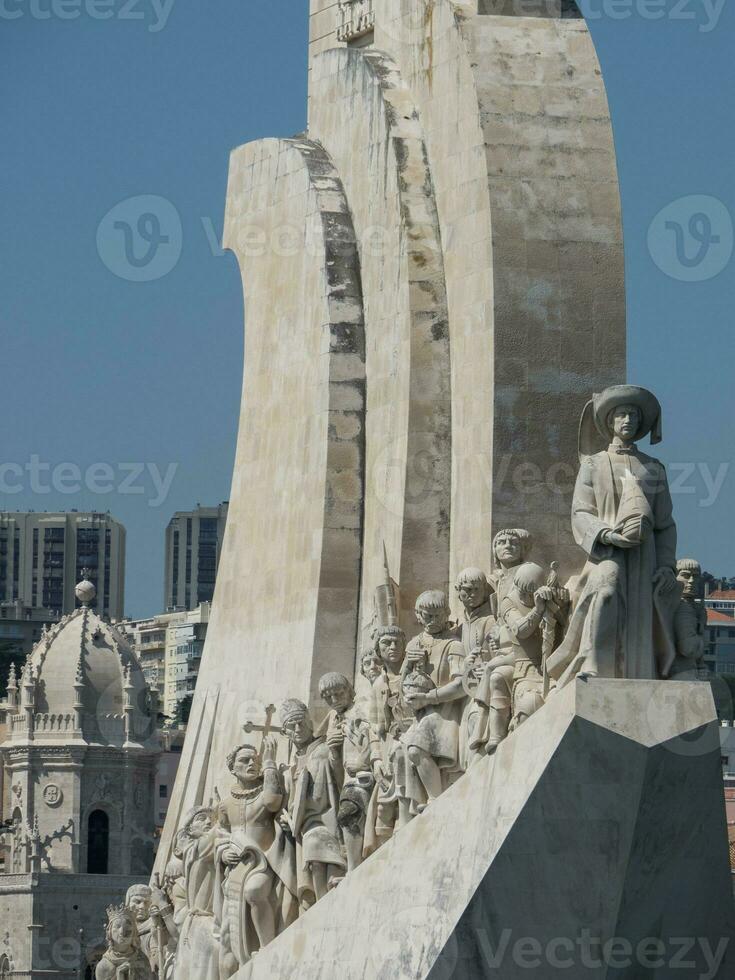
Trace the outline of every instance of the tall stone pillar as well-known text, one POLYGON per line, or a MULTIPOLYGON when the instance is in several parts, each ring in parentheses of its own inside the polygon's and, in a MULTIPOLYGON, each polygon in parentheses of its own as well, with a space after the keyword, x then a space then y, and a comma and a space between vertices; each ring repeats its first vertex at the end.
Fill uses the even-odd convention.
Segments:
POLYGON ((308 132, 293 140, 265 140, 237 148, 231 158, 224 240, 241 266, 246 314, 243 398, 229 516, 207 641, 180 771, 158 860, 161 869, 182 813, 226 784, 225 755, 241 738, 244 722, 262 723, 267 705, 293 695, 319 708, 317 680, 327 669, 353 673, 375 588, 383 579, 383 543, 398 590, 400 623, 412 632, 414 600, 423 587, 447 588, 466 564, 489 568, 492 533, 505 526, 526 527, 535 535, 539 559, 560 558, 563 572, 576 572, 580 561, 569 530, 570 495, 576 463, 576 420, 589 393, 625 378, 625 324, 622 240, 615 157, 605 91, 592 41, 573 4, 523 4, 528 16, 515 16, 516 5, 455 3, 450 0, 311 0, 308 132))

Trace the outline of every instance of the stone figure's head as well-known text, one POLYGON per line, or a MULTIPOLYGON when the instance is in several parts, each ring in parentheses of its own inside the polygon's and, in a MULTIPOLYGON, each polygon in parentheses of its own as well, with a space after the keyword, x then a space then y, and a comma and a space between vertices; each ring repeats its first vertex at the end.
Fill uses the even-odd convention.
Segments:
POLYGON ((354 703, 354 688, 348 678, 338 672, 329 672, 321 677, 319 681, 319 692, 321 697, 330 708, 342 713, 354 703))
POLYGON ((449 606, 446 594, 440 590, 428 590, 421 593, 418 597, 415 604, 415 612, 418 621, 428 633, 433 634, 441 633, 446 628, 449 617, 449 606))
POLYGON ((298 748, 305 747, 313 741, 314 733, 314 726, 307 707, 304 703, 297 699, 287 699, 282 705, 280 713, 283 731, 293 744, 298 748))
POLYGON ((227 757, 227 764, 228 768, 238 782, 242 784, 251 784, 257 782, 262 774, 260 757, 257 749, 253 744, 246 743, 236 747, 227 757))
POLYGON ((380 657, 375 650, 371 648, 362 654, 360 672, 368 681, 371 685, 382 673, 382 662, 380 657))
POLYGON ((465 609, 469 611, 478 608, 486 602, 492 591, 485 574, 481 569, 474 567, 468 567, 461 571, 458 576, 455 585, 456 592, 465 609))
POLYGON ((407 673, 402 682, 401 688, 404 696, 410 696, 416 694, 427 694, 436 689, 436 685, 432 678, 422 670, 417 668, 407 673))
POLYGON ((175 853, 177 848, 183 855, 184 843, 187 838, 199 838, 210 832, 214 824, 213 812, 211 808, 202 806, 193 808, 186 817, 177 837, 175 851, 175 853))
POLYGON ((400 627, 392 625, 377 628, 375 635, 375 651, 383 664, 394 669, 399 668, 405 658, 405 634, 400 627))
POLYGON ((149 917, 152 899, 152 891, 150 887, 144 884, 137 884, 130 887, 127 892, 126 897, 125 904, 134 914, 137 922, 142 923, 149 917))
POLYGON ((492 548, 494 560, 502 568, 512 568, 527 560, 532 547, 532 536, 526 529, 515 529, 504 529, 497 532, 493 540, 492 548))
POLYGON ((587 455, 594 447, 593 429, 608 443, 615 437, 628 444, 642 439, 650 433, 651 443, 656 444, 661 441, 661 406, 655 395, 648 390, 639 386, 626 384, 610 386, 594 396, 584 409, 580 425, 580 454, 587 455))
POLYGON ((607 418, 607 428, 612 432, 613 436, 625 442, 634 441, 640 428, 642 419, 640 410, 635 404, 620 404, 611 409, 607 418))
POLYGON ((513 580, 514 590, 522 603, 530 608, 534 603, 534 596, 537 590, 544 586, 546 578, 544 570, 538 564, 527 562, 520 565, 516 571, 513 580))
POLYGON ((106 939, 111 949, 120 954, 132 954, 139 946, 139 937, 136 922, 136 917, 132 910, 124 906, 109 907, 107 911, 108 920, 106 928, 106 939))
POLYGON ((699 562, 693 559, 680 559, 677 563, 677 579, 683 586, 683 596, 687 598, 696 598, 701 596, 702 592, 702 571, 699 562))

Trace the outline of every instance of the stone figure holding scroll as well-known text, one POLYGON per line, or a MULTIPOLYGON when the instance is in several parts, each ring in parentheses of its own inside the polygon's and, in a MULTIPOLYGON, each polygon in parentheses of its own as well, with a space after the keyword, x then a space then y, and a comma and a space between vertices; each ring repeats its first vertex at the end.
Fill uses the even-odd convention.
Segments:
POLYGON ((566 639, 547 665, 551 677, 562 686, 582 671, 591 676, 656 679, 674 643, 662 609, 676 586, 675 566, 676 532, 665 469, 659 461, 639 451, 635 444, 649 434, 653 445, 661 440, 661 409, 657 399, 649 390, 631 385, 617 385, 596 394, 584 409, 580 427, 580 468, 575 487, 572 512, 573 534, 589 558, 575 588, 576 604, 566 639))
POLYGON ((218 806, 218 835, 216 850, 218 880, 217 893, 222 903, 218 917, 220 924, 220 977, 225 980, 298 917, 293 850, 276 818, 282 808, 284 793, 275 762, 277 744, 274 735, 265 735, 260 754, 253 744, 240 745, 228 756, 227 765, 235 780, 229 794, 218 806))

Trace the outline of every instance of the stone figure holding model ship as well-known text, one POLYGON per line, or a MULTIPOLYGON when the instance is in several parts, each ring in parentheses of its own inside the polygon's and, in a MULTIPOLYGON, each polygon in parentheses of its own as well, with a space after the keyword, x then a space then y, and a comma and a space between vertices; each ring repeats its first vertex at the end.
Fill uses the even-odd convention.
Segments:
POLYGON ((594 676, 655 680, 674 645, 667 610, 676 587, 676 529, 664 465, 637 449, 636 443, 650 434, 652 445, 661 441, 661 408, 655 396, 646 389, 631 385, 616 385, 594 396, 584 409, 580 425, 580 467, 573 497, 572 526, 575 539, 587 554, 587 562, 574 590, 576 602, 566 639, 547 663, 548 674, 562 687, 581 672, 594 676))

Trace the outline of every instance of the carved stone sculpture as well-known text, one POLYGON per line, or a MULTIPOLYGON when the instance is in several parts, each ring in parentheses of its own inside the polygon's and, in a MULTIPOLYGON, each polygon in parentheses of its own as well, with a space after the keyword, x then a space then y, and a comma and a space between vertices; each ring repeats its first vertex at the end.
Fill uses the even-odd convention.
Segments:
MULTIPOLYGON (((508 734, 511 716, 514 654, 513 649, 513 636, 500 619, 496 637, 494 667, 485 670, 481 695, 475 699, 480 708, 480 712, 474 724, 469 744, 470 752, 476 754, 484 744, 486 753, 491 754, 508 734)), ((493 600, 497 616, 501 605, 512 588, 515 571, 529 557, 533 540, 528 530, 517 528, 499 530, 494 537, 492 546, 494 565, 490 578, 494 591, 493 600)))
POLYGON ((128 889, 125 904, 134 914, 142 951, 148 960, 153 972, 163 978, 170 943, 176 932, 173 920, 173 907, 168 898, 159 888, 154 889, 142 883, 128 889))
POLYGON ((372 717, 380 742, 380 758, 374 762, 374 772, 377 784, 375 826, 376 843, 382 843, 392 835, 395 829, 405 825, 411 818, 410 803, 406 790, 405 755, 400 738, 413 724, 414 714, 404 697, 402 686, 407 667, 405 663, 406 650, 404 632, 396 624, 378 627, 375 634, 375 649, 383 665, 381 676, 373 684, 373 708, 372 717))
POLYGON ((123 905, 118 907, 111 907, 107 909, 108 920, 105 932, 107 949, 95 970, 96 980, 152 980, 153 974, 147 958, 141 949, 135 913, 123 905))
POLYGON ((198 806, 188 814, 179 832, 177 842, 183 864, 185 892, 185 903, 177 907, 176 919, 180 924, 179 938, 173 970, 173 980, 220 980, 220 948, 214 915, 216 874, 215 853, 217 834, 214 823, 214 813, 210 807, 198 806))
POLYGON ((446 594, 438 589, 420 593, 415 605, 415 613, 424 630, 407 645, 405 660, 409 672, 403 683, 403 698, 417 717, 401 740, 406 750, 406 790, 412 816, 421 811, 425 804, 438 797, 460 774, 460 725, 466 696, 462 682, 464 650, 456 629, 449 626, 449 608, 446 594), (417 669, 432 677, 433 684, 430 689, 413 686, 409 691, 406 681, 417 669))
POLYGON ((355 699, 355 693, 349 679, 335 671, 322 676, 319 682, 320 695, 330 708, 325 727, 333 773, 340 790, 337 822, 341 830, 346 853, 347 870, 351 871, 361 863, 364 857, 365 829, 368 810, 374 788, 373 763, 379 756, 378 740, 372 731, 365 712, 355 699))
POLYGON ((286 700, 281 709, 282 727, 292 746, 293 755, 290 764, 283 768, 287 806, 280 816, 281 826, 289 832, 295 845, 296 891, 300 908, 305 911, 328 892, 330 879, 342 877, 346 869, 346 862, 341 849, 337 819, 340 793, 332 768, 329 748, 323 735, 315 735, 313 722, 305 704, 297 699, 286 700))
POLYGON ((661 440, 661 408, 652 392, 633 385, 617 385, 593 397, 584 410, 580 427, 580 468, 573 497, 572 524, 575 539, 589 557, 576 587, 576 604, 567 637, 548 665, 551 676, 563 685, 582 671, 591 676, 655 679, 673 643, 660 607, 676 586, 675 570, 676 530, 665 470, 659 461, 638 451, 635 443, 650 434, 653 445, 661 440), (601 442, 606 447, 597 452, 593 451, 601 442))
POLYGON ((498 649, 499 629, 496 617, 495 594, 484 572, 480 568, 470 567, 460 571, 454 587, 463 606, 463 613, 460 623, 460 636, 465 655, 463 677, 463 685, 467 696, 460 731, 460 764, 464 770, 480 756, 488 721, 488 708, 473 697, 483 672, 482 664, 487 662, 498 649))
POLYGON ((681 590, 681 598, 676 607, 673 624, 675 645, 675 656, 668 675, 671 679, 682 680, 708 680, 710 675, 704 661, 707 618, 706 609, 702 600, 702 571, 699 562, 693 559, 686 558, 677 561, 677 577, 681 590))
POLYGON ((256 747, 249 744, 239 745, 228 756, 227 765, 235 780, 229 794, 218 806, 218 835, 216 843, 217 881, 215 893, 216 903, 222 901, 218 916, 220 927, 220 975, 222 979, 232 976, 257 951, 265 946, 298 915, 296 884, 291 846, 276 818, 282 808, 284 793, 275 762, 277 744, 273 735, 266 735, 263 740, 262 759, 256 747))

